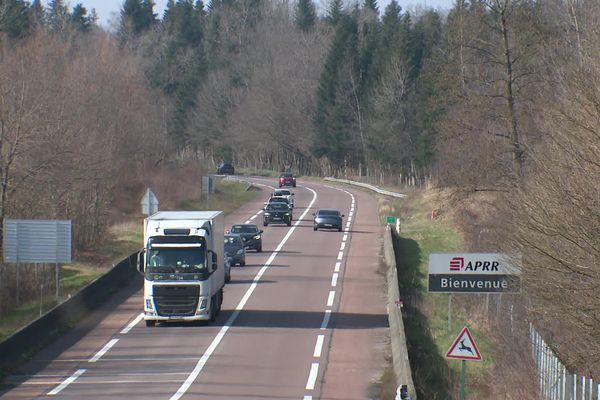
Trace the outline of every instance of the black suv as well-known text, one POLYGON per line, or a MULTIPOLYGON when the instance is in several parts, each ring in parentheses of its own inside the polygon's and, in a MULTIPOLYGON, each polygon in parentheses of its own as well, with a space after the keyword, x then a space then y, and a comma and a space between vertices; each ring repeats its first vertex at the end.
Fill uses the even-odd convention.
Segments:
POLYGON ((232 226, 230 233, 239 235, 242 239, 244 246, 248 249, 254 249, 258 252, 262 252, 262 235, 263 231, 258 229, 257 225, 253 224, 237 224, 232 226))
POLYGON ((227 162, 222 162, 217 169, 217 174, 226 175, 233 175, 235 174, 235 170, 232 164, 233 163, 227 162))
POLYGON ((270 223, 278 222, 283 223, 290 227, 291 223, 291 211, 289 207, 286 203, 280 202, 274 202, 266 205, 264 209, 263 218, 263 225, 266 226, 270 223))

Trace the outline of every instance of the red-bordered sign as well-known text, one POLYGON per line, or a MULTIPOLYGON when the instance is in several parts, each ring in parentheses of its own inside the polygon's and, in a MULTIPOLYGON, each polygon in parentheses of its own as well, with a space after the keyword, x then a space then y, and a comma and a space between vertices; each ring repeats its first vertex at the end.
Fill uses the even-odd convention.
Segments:
POLYGON ((473 338, 470 332, 467 327, 464 327, 453 343, 450 347, 446 355, 446 358, 481 361, 482 359, 481 355, 473 338))

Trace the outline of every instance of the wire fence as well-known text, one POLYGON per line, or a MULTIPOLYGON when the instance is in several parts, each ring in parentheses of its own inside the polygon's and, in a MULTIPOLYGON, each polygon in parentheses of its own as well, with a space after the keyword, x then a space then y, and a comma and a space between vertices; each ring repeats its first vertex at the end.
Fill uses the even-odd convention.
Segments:
POLYGON ((600 400, 600 384, 583 375, 578 375, 567 370, 567 369, 546 343, 530 322, 529 327, 529 333, 532 350, 532 356, 538 368, 538 375, 541 398, 551 400, 600 400))

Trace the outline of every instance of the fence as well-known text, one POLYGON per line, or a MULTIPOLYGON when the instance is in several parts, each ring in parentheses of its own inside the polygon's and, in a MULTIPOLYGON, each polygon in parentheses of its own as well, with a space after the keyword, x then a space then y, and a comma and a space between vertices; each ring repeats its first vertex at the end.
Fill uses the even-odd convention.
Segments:
POLYGON ((529 327, 529 333, 532 350, 532 355, 538 369, 538 376, 540 388, 540 394, 543 399, 554 400, 600 400, 600 384, 595 382, 591 379, 568 371, 552 350, 545 342, 530 322, 529 327))

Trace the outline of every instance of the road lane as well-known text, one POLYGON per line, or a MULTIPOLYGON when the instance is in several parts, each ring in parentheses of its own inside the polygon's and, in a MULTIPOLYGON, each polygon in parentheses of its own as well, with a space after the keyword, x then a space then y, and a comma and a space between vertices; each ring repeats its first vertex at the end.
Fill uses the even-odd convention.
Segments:
MULTIPOLYGON (((256 398, 299 399, 309 396, 317 398, 329 384, 327 364, 336 334, 329 323, 340 319, 337 313, 344 285, 345 260, 353 235, 349 224, 345 233, 312 230, 312 211, 319 207, 338 207, 351 221, 357 212, 349 192, 325 186, 308 184, 319 192, 313 208, 307 209, 313 196, 308 188, 296 187, 294 218, 298 219, 304 211, 308 211, 304 218, 293 222, 296 227, 257 282, 253 280, 291 227, 272 225, 264 229, 263 253, 247 252, 247 267, 233 267, 232 282, 226 286, 223 312, 214 324, 207 326, 176 324, 147 328, 138 322, 141 305, 141 292, 126 298, 102 323, 111 327, 91 332, 60 355, 30 379, 19 379, 23 384, 9 394, 15 398, 21 393, 43 397, 81 370, 85 369, 53 398, 114 398, 119 397, 142 398, 171 398, 187 379, 189 386, 181 394, 181 398, 242 399, 256 398), (256 287, 237 317, 231 320, 237 306, 252 285, 256 287), (190 377, 190 372, 197 370, 200 358, 210 354, 196 376, 190 377), (93 363, 88 362, 109 343, 113 344, 93 363), (214 339, 223 333, 216 346, 214 339), (228 320, 230 326, 223 332, 228 320)), ((258 202, 249 203, 226 218, 226 227, 254 217, 253 222, 262 225, 262 217, 258 212, 269 191, 265 188, 258 202)), ((256 183, 273 185, 273 181, 257 179, 256 183)))

